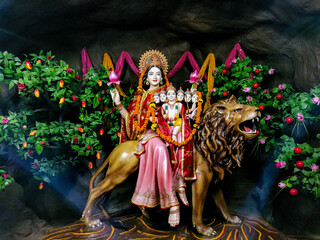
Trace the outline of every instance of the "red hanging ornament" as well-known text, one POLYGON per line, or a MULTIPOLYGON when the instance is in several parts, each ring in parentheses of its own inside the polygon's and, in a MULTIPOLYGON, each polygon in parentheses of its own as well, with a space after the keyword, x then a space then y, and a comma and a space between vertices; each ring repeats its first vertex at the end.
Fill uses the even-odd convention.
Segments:
POLYGON ((295 155, 296 154, 300 154, 302 151, 303 150, 299 147, 295 147, 294 150, 295 155))
POLYGON ((293 121, 294 120, 290 117, 287 117, 285 121, 286 121, 287 124, 291 124, 293 121))
POLYGON ((291 191, 289 191, 292 196, 294 196, 298 194, 298 193, 297 189, 293 188, 291 189, 289 190, 291 191))

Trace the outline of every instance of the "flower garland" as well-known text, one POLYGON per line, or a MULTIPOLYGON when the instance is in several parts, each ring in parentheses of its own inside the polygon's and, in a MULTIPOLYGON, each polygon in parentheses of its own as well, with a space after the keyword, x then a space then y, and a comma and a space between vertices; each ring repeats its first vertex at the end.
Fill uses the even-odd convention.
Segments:
MULTIPOLYGON (((171 136, 168 136, 164 135, 157 127, 156 130, 157 134, 164 140, 169 143, 171 143, 176 146, 179 147, 183 146, 190 142, 193 138, 194 135, 199 128, 200 126, 199 124, 200 120, 200 116, 202 109, 202 102, 203 104, 202 96, 201 92, 198 92, 198 105, 196 118, 195 123, 193 126, 193 128, 192 132, 184 141, 180 142, 173 140, 171 136)), ((154 128, 155 121, 153 121, 153 126, 154 128)))
MULTIPOLYGON (((139 126, 138 121, 136 118, 134 121, 134 125, 138 132, 140 132, 144 131, 149 122, 150 114, 152 117, 152 121, 155 122, 155 106, 153 96, 152 94, 150 98, 151 103, 149 105, 147 112, 146 117, 142 126, 142 127, 139 126)), ((138 113, 140 107, 141 95, 138 95, 137 102, 133 116, 134 117, 136 117, 138 113)))

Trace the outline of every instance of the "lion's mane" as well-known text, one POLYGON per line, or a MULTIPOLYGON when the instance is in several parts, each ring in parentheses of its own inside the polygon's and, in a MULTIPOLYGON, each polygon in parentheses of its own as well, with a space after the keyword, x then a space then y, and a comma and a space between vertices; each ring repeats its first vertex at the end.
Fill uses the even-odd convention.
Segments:
POLYGON ((237 103, 236 99, 229 99, 214 104, 206 110, 201 120, 199 129, 196 135, 195 146, 199 152, 201 152, 207 162, 208 166, 215 170, 221 180, 223 179, 225 170, 231 173, 230 168, 234 168, 236 166, 240 167, 243 156, 243 151, 244 137, 239 132, 234 130, 237 123, 226 120, 227 108, 222 114, 218 110, 219 105, 220 107, 227 103, 237 103))

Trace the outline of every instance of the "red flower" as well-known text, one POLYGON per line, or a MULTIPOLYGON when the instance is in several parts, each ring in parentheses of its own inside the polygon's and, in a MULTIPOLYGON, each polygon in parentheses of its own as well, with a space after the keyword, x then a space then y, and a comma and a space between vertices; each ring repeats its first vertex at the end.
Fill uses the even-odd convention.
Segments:
POLYGON ((76 96, 72 96, 72 100, 73 102, 77 102, 78 98, 76 96))
POLYGON ((264 110, 264 105, 260 105, 259 108, 260 110, 264 110))
POLYGON ((89 145, 87 145, 86 150, 90 150, 91 148, 91 146, 89 145))
POLYGON ((74 71, 70 68, 67 68, 67 72, 70 74, 74 73, 72 72, 74 71))
POLYGON ((102 101, 102 98, 100 97, 98 97, 98 101, 102 101))
POLYGON ((260 135, 260 131, 258 130, 256 130, 256 134, 259 135, 260 135))
POLYGON ((227 69, 223 69, 222 72, 222 74, 226 74, 227 73, 227 69))
POLYGON ((80 79, 80 76, 78 75, 75 76, 76 79, 80 79))
POLYGON ((20 91, 24 90, 25 92, 26 88, 26 84, 23 84, 18 82, 17 84, 18 86, 18 91, 20 91))
POLYGON ((223 92, 222 95, 224 97, 228 96, 228 92, 223 92))
POLYGON ((116 110, 112 107, 110 110, 110 114, 116 110))
POLYGON ((47 58, 48 60, 52 60, 52 56, 48 56, 47 58))
POLYGON ((259 74, 260 72, 260 70, 259 69, 255 69, 254 73, 255 71, 255 74, 259 74))
POLYGON ((73 138, 73 141, 76 145, 78 142, 78 138, 76 136, 73 138))
POLYGON ((40 143, 42 147, 45 147, 46 146, 46 142, 45 141, 41 141, 41 143, 40 143))

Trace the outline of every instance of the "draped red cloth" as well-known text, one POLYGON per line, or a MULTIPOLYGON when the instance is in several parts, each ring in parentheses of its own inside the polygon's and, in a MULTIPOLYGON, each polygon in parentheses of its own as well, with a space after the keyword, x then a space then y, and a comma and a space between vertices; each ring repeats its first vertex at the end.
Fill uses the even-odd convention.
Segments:
POLYGON ((84 47, 81 52, 82 66, 82 71, 83 77, 85 76, 89 69, 93 67, 88 54, 86 49, 84 47))

